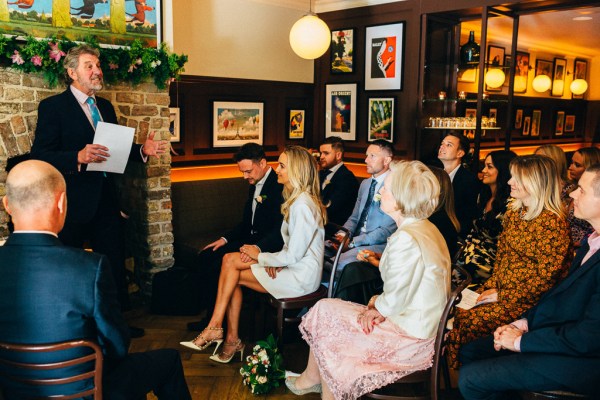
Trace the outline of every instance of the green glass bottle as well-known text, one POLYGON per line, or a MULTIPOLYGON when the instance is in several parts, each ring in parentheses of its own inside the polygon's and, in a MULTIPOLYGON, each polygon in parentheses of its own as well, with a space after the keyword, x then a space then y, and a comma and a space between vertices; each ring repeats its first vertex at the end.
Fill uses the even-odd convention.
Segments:
POLYGON ((461 63, 467 65, 478 64, 480 57, 480 46, 475 42, 474 35, 474 31, 470 31, 469 38, 468 42, 461 46, 460 53, 461 63))

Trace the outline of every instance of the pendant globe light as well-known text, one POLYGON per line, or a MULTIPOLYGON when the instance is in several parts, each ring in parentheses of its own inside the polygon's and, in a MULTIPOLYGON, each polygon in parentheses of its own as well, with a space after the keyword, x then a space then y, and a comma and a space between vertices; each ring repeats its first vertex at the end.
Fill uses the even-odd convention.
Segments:
POLYGON ((489 69, 485 76, 485 82, 487 86, 494 89, 499 88, 504 84, 505 80, 505 76, 504 72, 500 69, 496 68, 491 68, 493 69, 489 69))
POLYGON ((536 92, 541 93, 545 92, 549 90, 552 84, 552 82, 548 75, 543 74, 535 77, 532 83, 533 88, 536 92))
POLYGON ((297 55, 305 59, 316 59, 325 53, 329 47, 331 42, 331 33, 326 23, 317 16, 312 10, 312 0, 309 0, 309 13, 304 16, 300 19, 292 26, 289 37, 291 47, 297 55))
POLYGON ((573 94, 577 95, 581 95, 587 91, 588 87, 588 86, 587 82, 583 79, 577 79, 573 80, 570 86, 570 89, 573 94))

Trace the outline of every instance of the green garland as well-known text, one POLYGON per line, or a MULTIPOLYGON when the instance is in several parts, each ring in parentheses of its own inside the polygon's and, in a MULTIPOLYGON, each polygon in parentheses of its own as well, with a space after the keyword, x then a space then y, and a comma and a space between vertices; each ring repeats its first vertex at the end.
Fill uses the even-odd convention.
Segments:
MULTIPOLYGON (((151 77, 159 89, 164 89, 170 79, 176 79, 184 70, 184 66, 188 59, 187 55, 179 55, 168 52, 165 42, 158 49, 144 47, 141 41, 137 40, 133 41, 130 47, 110 48, 101 47, 92 36, 85 40, 86 44, 99 49, 105 82, 109 83, 124 82, 129 82, 136 85, 151 77)), ((28 35, 25 41, 17 40, 16 36, 9 37, 0 35, 0 65, 6 67, 29 73, 42 73, 50 87, 55 87, 64 75, 63 58, 68 50, 79 44, 72 41, 54 38, 46 39, 37 39, 28 35)))

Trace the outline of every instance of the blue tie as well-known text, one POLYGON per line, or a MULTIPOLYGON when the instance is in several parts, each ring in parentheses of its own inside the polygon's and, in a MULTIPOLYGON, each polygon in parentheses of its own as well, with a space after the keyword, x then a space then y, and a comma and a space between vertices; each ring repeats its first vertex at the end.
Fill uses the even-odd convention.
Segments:
POLYGON ((366 200, 365 204, 360 216, 358 223, 354 232, 352 236, 356 236, 360 234, 360 231, 366 221, 373 199, 377 182, 373 177, 369 190, 368 196, 366 200))
POLYGON ((99 111, 96 105, 96 100, 92 97, 87 97, 89 98, 85 101, 89 106, 90 111, 94 128, 95 129, 96 128, 98 123, 101 119, 99 111))

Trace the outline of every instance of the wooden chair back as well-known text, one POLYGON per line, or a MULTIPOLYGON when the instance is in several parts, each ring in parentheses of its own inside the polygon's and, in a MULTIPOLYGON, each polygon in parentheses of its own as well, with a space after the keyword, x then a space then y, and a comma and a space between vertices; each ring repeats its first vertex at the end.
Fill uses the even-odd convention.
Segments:
POLYGON ((329 263, 332 266, 329 281, 327 296, 329 298, 333 297, 334 291, 334 286, 338 263, 343 250, 350 238, 350 232, 342 226, 329 222, 331 223, 326 224, 325 231, 325 262, 329 263))

